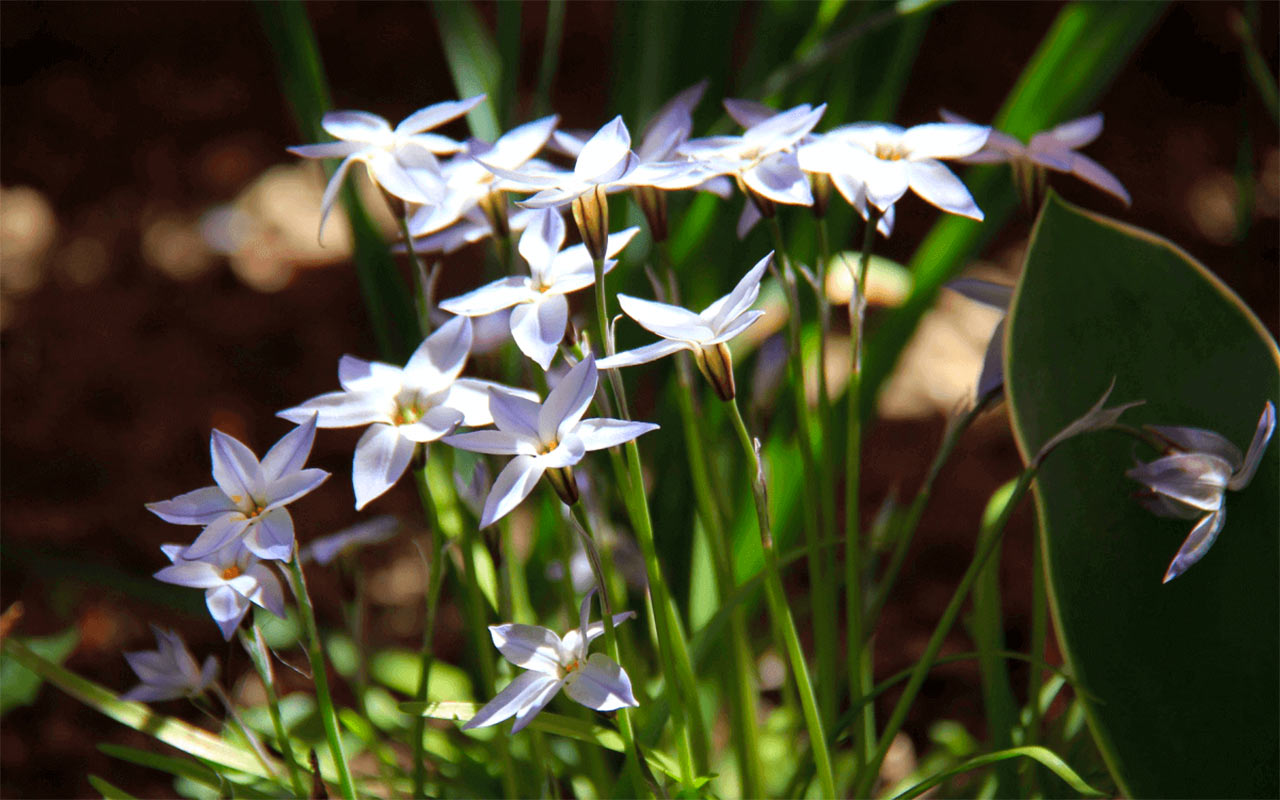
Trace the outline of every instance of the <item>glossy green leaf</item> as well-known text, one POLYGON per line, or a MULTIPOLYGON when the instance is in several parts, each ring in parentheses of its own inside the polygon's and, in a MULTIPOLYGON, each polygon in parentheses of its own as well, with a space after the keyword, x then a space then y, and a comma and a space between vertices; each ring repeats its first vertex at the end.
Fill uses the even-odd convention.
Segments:
MULTIPOLYGON (((1089 110, 1163 11, 1162 2, 1108 3, 1076 2, 1065 6, 990 124, 1021 139, 1089 110)), ((910 297, 876 326, 868 339, 862 388, 864 413, 869 416, 875 409, 874 399, 925 312, 931 308, 940 289, 987 242, 997 234, 1017 206, 1008 166, 997 165, 970 169, 962 176, 985 215, 984 223, 944 214, 917 249, 909 266, 916 279, 910 297)), ((951 110, 964 114, 961 105, 951 110)))
MULTIPOLYGON (((1162 574, 1195 521, 1158 518, 1131 498, 1138 486, 1123 475, 1136 456, 1152 457, 1146 446, 1118 433, 1085 435, 1064 444, 1046 460, 1035 489, 1055 627, 1074 674, 1097 698, 1085 703, 1094 736, 1123 792, 1135 796, 1277 796, 1280 792, 1276 710, 1280 705, 1280 599, 1278 595, 1280 447, 1272 442, 1252 483, 1242 491, 1228 493, 1226 526, 1208 555, 1175 580, 1162 585, 1162 574)), ((1024 458, 1092 403, 1114 377, 1113 403, 1145 398, 1146 404, 1127 412, 1123 422, 1207 427, 1246 447, 1266 400, 1280 400, 1280 354, 1262 326, 1233 293, 1186 253, 1153 234, 1080 210, 1051 195, 1039 218, 1010 312, 1006 356, 1006 388, 1017 439, 1024 458)))

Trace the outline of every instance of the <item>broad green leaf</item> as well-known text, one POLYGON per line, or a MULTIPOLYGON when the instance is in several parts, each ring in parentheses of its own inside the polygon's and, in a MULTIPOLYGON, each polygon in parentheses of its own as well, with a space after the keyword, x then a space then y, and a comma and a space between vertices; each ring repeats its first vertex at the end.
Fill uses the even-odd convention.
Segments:
MULTIPOLYGON (((1157 2, 1109 3, 1074 2, 1064 7, 992 122, 993 127, 1025 140, 1032 134, 1088 111, 1162 12, 1165 5, 1157 2)), ((902 306, 892 310, 869 335, 864 369, 862 406, 867 417, 874 413, 874 399, 925 312, 930 309, 941 287, 988 241, 996 235, 1015 209, 1016 201, 1008 166, 997 165, 969 170, 962 176, 986 218, 982 223, 944 214, 917 249, 909 266, 916 279, 910 296, 902 306)))
MULTIPOLYGON (((7 657, 0 657, 0 717, 15 707, 28 705, 36 699, 42 681, 39 675, 7 657)), ((75 627, 61 633, 47 637, 27 638, 23 640, 31 651, 56 664, 60 664, 73 652, 79 637, 75 627)))
MULTIPOLYGON (((528 724, 529 728, 594 744, 616 752, 626 752, 622 737, 617 731, 579 719, 543 711, 528 724)), ((466 702, 441 702, 425 703, 407 702, 400 705, 400 710, 407 714, 424 716, 434 719, 465 721, 474 716, 483 704, 466 702)), ((672 778, 679 779, 678 765, 666 754, 651 748, 644 753, 646 759, 652 767, 665 773, 672 778)), ((506 735, 500 731, 498 735, 506 735)))
POLYGON ((105 687, 83 678, 42 657, 17 640, 7 638, 3 643, 4 654, 78 700, 121 723, 173 746, 193 756, 227 767, 261 777, 268 777, 262 765, 250 751, 231 744, 217 736, 176 719, 154 713, 149 707, 141 703, 122 700, 105 687))
MULTIPOLYGON (((1064 444, 1045 461, 1035 489, 1054 623, 1073 673, 1097 699, 1084 702, 1094 736, 1123 792, 1133 796, 1277 796, 1280 792, 1276 710, 1280 705, 1280 598, 1278 594, 1280 448, 1272 441, 1251 484, 1241 492, 1227 492, 1227 523, 1213 548, 1183 575, 1163 586, 1160 578, 1194 522, 1156 517, 1131 498, 1139 486, 1123 475, 1137 457, 1155 455, 1126 436, 1110 432, 1080 437, 1064 444)), ((1280 354, 1263 327, 1233 293, 1184 251, 1148 232, 1080 210, 1051 195, 1038 220, 1008 320, 1005 387, 1021 453, 1030 454, 1083 409, 1115 378, 1113 401, 1147 400, 1122 420, 1130 425, 1163 424, 1209 428, 1246 447, 1266 400, 1280 401, 1280 354)))
POLYGON ((1030 758, 1046 766, 1078 792, 1087 796, 1101 796, 1100 792, 1090 786, 1058 756, 1043 747, 1028 746, 1007 749, 972 758, 955 767, 941 772, 897 795, 895 800, 906 800, 919 796, 931 788, 955 776, 989 765, 1016 758, 1030 758))

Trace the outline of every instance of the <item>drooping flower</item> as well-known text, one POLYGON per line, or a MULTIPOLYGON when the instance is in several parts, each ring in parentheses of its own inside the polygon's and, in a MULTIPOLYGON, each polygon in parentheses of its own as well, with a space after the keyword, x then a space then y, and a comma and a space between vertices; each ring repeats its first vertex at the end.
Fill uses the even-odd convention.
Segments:
POLYGON ((497 429, 475 431, 448 436, 444 440, 448 445, 473 452, 515 456, 498 475, 487 497, 480 523, 481 528, 489 526, 511 511, 531 493, 539 480, 545 473, 563 501, 570 505, 578 500, 576 483, 570 467, 580 461, 586 452, 616 446, 658 428, 656 424, 606 418, 581 419, 593 398, 598 380, 597 367, 593 356, 589 354, 564 376, 542 404, 498 387, 489 391, 489 407, 497 429))
POLYGON ((157 641, 157 650, 128 652, 123 655, 141 681, 139 685, 122 695, 120 699, 143 702, 157 702, 184 697, 195 697, 203 694, 213 682, 218 671, 218 661, 212 656, 207 657, 202 665, 198 665, 178 633, 152 625, 152 629, 157 641))
POLYGON ((424 236, 441 231, 461 219, 474 209, 479 211, 498 234, 504 236, 509 234, 506 193, 526 191, 533 187, 504 178, 487 169, 476 158, 483 158, 486 162, 510 171, 521 169, 543 148, 559 120, 558 116, 552 115, 514 128, 490 144, 473 138, 465 142, 462 151, 442 166, 441 170, 444 187, 443 197, 439 202, 421 207, 411 216, 408 226, 412 237, 424 236))
MULTIPOLYGON (((993 331, 985 352, 982 369, 977 383, 976 396, 979 401, 993 393, 1002 390, 1004 382, 1003 363, 1003 345, 1006 320, 1002 318, 993 331)), ((966 297, 989 307, 1006 312, 1012 296, 1013 287, 973 278, 960 278, 947 283, 946 287, 958 292, 966 297)))
POLYGON ((1248 450, 1243 456, 1234 444, 1216 432, 1199 428, 1147 425, 1143 428, 1165 445, 1165 455, 1126 471, 1127 476, 1143 484, 1145 488, 1139 498, 1149 510, 1160 516, 1187 519, 1200 518, 1172 560, 1163 579, 1167 584, 1205 556, 1225 524, 1225 491, 1241 491, 1251 482, 1276 425, 1275 407, 1269 400, 1264 407, 1248 450))
POLYGON ((471 321, 465 317, 455 317, 432 333, 420 345, 403 368, 343 355, 338 370, 342 390, 317 396, 296 407, 279 412, 278 416, 294 421, 318 415, 316 426, 326 428, 369 426, 356 445, 352 476, 357 510, 362 508, 396 483, 408 467, 416 445, 440 439, 459 425, 486 425, 492 421, 488 409, 488 390, 497 384, 479 380, 458 378, 470 353, 472 338, 471 321))
POLYGON ((619 294, 618 301, 623 310, 643 327, 664 338, 659 342, 602 359, 597 365, 601 370, 643 364, 685 350, 692 351, 695 361, 720 398, 727 401, 736 397, 731 356, 726 343, 760 318, 765 312, 749 309, 758 297, 761 280, 773 255, 772 251, 763 258, 744 276, 730 293, 711 304, 699 314, 681 307, 619 294))
MULTIPOLYGON (((993 129, 986 143, 981 150, 960 159, 961 164, 982 164, 1009 162, 1013 167, 1016 180, 1024 193, 1029 192, 1031 183, 1037 172, 1042 176, 1045 169, 1072 174, 1090 184, 1118 198, 1127 206, 1131 203, 1129 193, 1115 176, 1095 161, 1076 151, 1092 142, 1102 133, 1104 115, 1100 112, 1060 124, 1049 130, 1034 134, 1026 146, 1014 137, 993 129)), ((940 112, 943 119, 950 123, 971 124, 968 120, 944 109, 940 112)))
POLYGON ((343 158, 326 186, 322 202, 321 235, 343 179, 354 162, 365 162, 371 178, 390 195, 411 203, 435 203, 442 199, 444 188, 436 155, 456 152, 463 146, 447 137, 427 131, 465 114, 485 99, 484 94, 463 100, 443 102, 420 109, 392 128, 386 119, 372 113, 360 111, 335 111, 326 113, 322 119, 322 128, 339 141, 288 147, 290 153, 306 158, 343 158))
POLYGON ((980 220, 984 217, 966 187, 940 160, 959 158, 976 152, 986 142, 990 129, 982 126, 939 123, 928 123, 907 129, 883 123, 859 123, 839 127, 827 132, 808 154, 811 166, 821 163, 828 169, 834 184, 855 207, 864 201, 885 214, 909 190, 944 211, 980 220))
POLYGON ((164 582, 187 587, 205 589, 206 603, 212 617, 226 639, 230 639, 249 609, 251 603, 261 606, 282 619, 285 615, 283 590, 276 574, 266 563, 259 560, 240 542, 234 542, 218 550, 200 557, 190 557, 181 545, 164 545, 160 548, 172 563, 154 574, 155 578, 164 582))
MULTIPOLYGON (((595 281, 592 259, 584 245, 577 245, 561 251, 566 235, 566 226, 560 213, 554 209, 541 209, 520 239, 518 249, 529 266, 531 275, 504 278, 439 304, 447 312, 468 317, 487 315, 511 307, 510 330, 520 350, 547 370, 565 333, 569 314, 569 305, 565 295, 591 286, 595 281)), ((608 237, 605 259, 614 259, 640 229, 633 227, 608 237)), ((616 261, 606 260, 603 268, 606 273, 612 269, 616 261)))
POLYGON ((254 555, 264 559, 287 560, 293 556, 294 526, 286 505, 312 491, 330 476, 322 469, 303 467, 310 453, 317 424, 315 413, 297 415, 293 421, 299 425, 274 445, 260 462, 250 449, 234 438, 215 429, 211 437, 212 474, 216 485, 192 491, 169 500, 146 504, 148 509, 166 521, 176 524, 206 526, 186 551, 186 558, 200 558, 240 540, 254 555))
MULTIPOLYGON (((508 624, 488 626, 494 645, 509 662, 525 670, 462 727, 466 730, 493 725, 515 716, 512 734, 524 728, 562 689, 573 700, 593 710, 605 712, 639 705, 633 694, 629 677, 623 668, 606 655, 599 653, 588 655, 589 644, 604 633, 603 622, 588 622, 594 589, 583 599, 580 609, 580 628, 568 631, 562 638, 548 628, 532 625, 508 624)), ((628 611, 613 615, 612 620, 615 626, 635 616, 635 612, 628 611)))

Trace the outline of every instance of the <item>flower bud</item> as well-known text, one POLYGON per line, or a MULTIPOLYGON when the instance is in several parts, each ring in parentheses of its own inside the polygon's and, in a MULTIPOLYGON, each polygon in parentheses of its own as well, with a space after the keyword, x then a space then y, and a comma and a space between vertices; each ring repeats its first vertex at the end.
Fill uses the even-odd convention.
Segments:
POLYGON ((571 506, 578 502, 579 494, 571 466, 561 468, 548 468, 544 473, 560 498, 565 504, 571 506))
POLYGON ((508 210, 505 192, 487 192, 477 203, 492 227, 494 237, 500 240, 509 239, 511 234, 508 218, 508 210))
POLYGON ((731 353, 726 343, 721 342, 715 345, 697 348, 694 352, 697 366, 706 379, 710 382, 721 401, 731 401, 736 397, 736 391, 731 353))
POLYGON ((812 207, 812 213, 815 218, 820 219, 824 218, 828 207, 832 186, 831 176, 827 173, 813 173, 811 177, 811 191, 814 201, 812 207))
POLYGON ((607 197, 603 187, 596 185, 590 190, 575 198, 571 205, 572 213, 587 251, 595 261, 603 261, 606 253, 609 226, 607 197))
POLYGON ((633 188, 633 195, 646 218, 653 241, 658 242, 666 241, 668 237, 667 212, 666 194, 654 187, 646 186, 637 186, 633 188))
POLYGON ((739 174, 736 178, 737 184, 741 192, 748 197, 762 217, 766 219, 772 219, 776 214, 776 205, 773 200, 758 193, 749 187, 739 174))

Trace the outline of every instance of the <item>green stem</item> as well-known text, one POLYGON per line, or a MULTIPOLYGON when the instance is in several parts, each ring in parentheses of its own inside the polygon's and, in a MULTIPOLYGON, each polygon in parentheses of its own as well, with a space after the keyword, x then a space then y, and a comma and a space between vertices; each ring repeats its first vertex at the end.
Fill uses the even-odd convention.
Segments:
POLYGON ((751 470, 751 481, 765 562, 765 589, 771 615, 781 623, 786 641, 786 648, 800 698, 804 717, 817 770, 822 796, 832 798, 837 797, 831 761, 816 698, 800 643, 798 633, 788 605, 781 580, 778 558, 772 537, 765 480, 760 459, 735 400, 729 401, 731 417, 751 470))
POLYGON ((994 395, 979 400, 977 404, 948 426, 941 444, 935 455, 928 472, 897 530, 890 560, 876 587, 872 600, 869 604, 866 619, 873 620, 878 618, 898 577, 936 480, 962 435, 977 417, 987 409, 994 395))
POLYGON ((329 687, 323 650, 304 574, 295 546, 294 556, 289 562, 292 588, 301 614, 309 659, 321 717, 330 752, 338 775, 341 793, 345 800, 355 800, 356 792, 343 747, 336 713, 329 687))
POLYGON ((979 537, 980 544, 934 631, 886 725, 875 752, 854 787, 853 796, 862 797, 869 794, 883 760, 902 725, 931 667, 935 661, 969 593, 988 559, 1003 540, 1002 534, 1017 504, 1029 488, 1037 470, 1033 466, 1024 470, 1016 480, 1001 511, 984 528, 979 537))
POLYGON ((408 208, 401 202, 400 206, 406 209, 403 214, 395 214, 393 205, 392 210, 397 222, 409 255, 414 276, 414 281, 418 296, 416 305, 417 310, 419 333, 424 337, 430 334, 432 327, 430 314, 434 302, 431 296, 432 291, 430 274, 413 246, 413 241, 408 225, 408 208))
MULTIPOLYGON (((819 674, 832 677, 819 681, 819 698, 824 720, 835 719, 838 686, 834 677, 837 673, 837 596, 830 562, 815 551, 809 565, 811 573, 814 635, 816 643, 819 674)), ((830 307, 826 294, 826 278, 830 260, 830 250, 825 216, 817 219, 817 235, 819 247, 815 292, 819 323, 817 378, 818 388, 818 413, 821 441, 828 442, 834 441, 833 414, 828 390, 827 353, 831 322, 830 307)), ((824 467, 817 471, 820 488, 822 521, 821 539, 835 535, 835 500, 836 448, 823 445, 824 467)))
MULTIPOLYGON (((1044 661, 1048 632, 1048 610, 1043 558, 1042 541, 1038 535, 1033 537, 1030 655, 1032 659, 1028 674, 1028 716, 1024 729, 1024 745, 1037 745, 1040 739, 1041 709, 1038 699, 1044 678, 1044 661)), ((1039 769, 1032 764, 1026 772, 1027 784, 1024 789, 1024 796, 1031 797, 1039 794, 1039 769)))
MULTIPOLYGON (((434 656, 433 645, 438 605, 446 560, 444 556, 444 533, 441 529, 429 489, 425 465, 414 469, 414 476, 423 508, 428 520, 432 542, 425 602, 425 617, 420 657, 420 677, 414 699, 424 704, 429 698, 429 679, 434 656)), ((413 770, 412 775, 413 797, 425 797, 426 765, 424 750, 424 740, 426 729, 426 718, 420 716, 414 723, 412 735, 413 770)))
MULTIPOLYGON (((847 424, 845 479, 845 539, 846 635, 848 678, 851 704, 857 706, 871 684, 871 676, 864 660, 864 648, 867 644, 864 638, 863 562, 859 531, 860 525, 859 499, 862 431, 861 394, 861 373, 865 286, 879 213, 873 210, 865 224, 864 238, 857 273, 851 275, 851 292, 848 311, 850 328, 850 375, 846 394, 847 424)), ((863 704, 860 710, 859 739, 862 745, 858 761, 869 758, 875 737, 874 704, 863 704)))
POLYGON ((543 116, 550 107, 550 93, 558 64, 566 4, 564 0, 551 0, 547 5, 547 15, 541 60, 538 73, 534 103, 535 116, 543 116))
POLYGON ((307 787, 302 777, 293 749, 291 740, 283 724, 274 677, 267 648, 259 627, 254 623, 252 639, 241 631, 241 641, 249 655, 263 683, 268 702, 268 709, 276 736, 278 746, 284 760, 292 789, 296 797, 307 797, 307 787))
POLYGON ((220 684, 215 682, 210 685, 212 693, 216 695, 226 710, 227 714, 233 725, 245 739, 257 759, 273 780, 278 778, 277 774, 258 737, 245 724, 230 698, 220 684))

